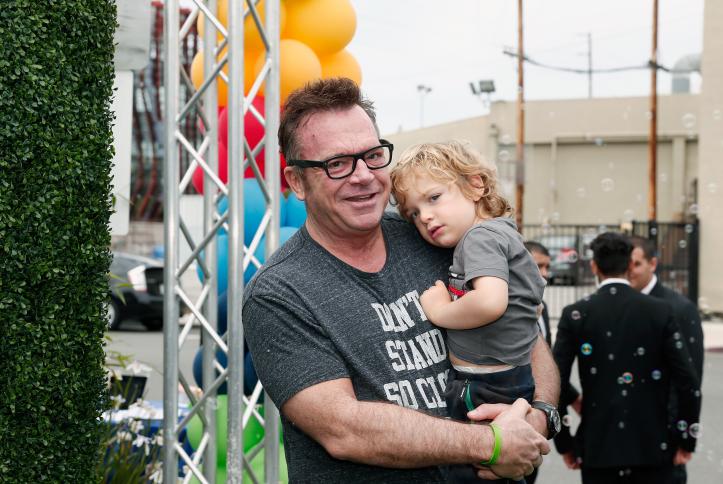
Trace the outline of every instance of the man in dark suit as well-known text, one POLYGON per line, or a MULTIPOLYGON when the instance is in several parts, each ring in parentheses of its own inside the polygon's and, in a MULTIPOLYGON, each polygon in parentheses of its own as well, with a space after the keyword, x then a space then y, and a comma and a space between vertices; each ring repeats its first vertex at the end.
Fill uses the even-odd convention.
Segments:
POLYGON ((590 266, 600 283, 596 293, 565 308, 560 320, 553 352, 561 374, 563 400, 570 391, 570 376, 573 363, 577 357, 582 391, 582 419, 575 436, 575 452, 580 461, 583 484, 648 483, 670 484, 673 478, 673 463, 688 459, 694 447, 700 409, 700 386, 681 334, 674 319, 670 305, 639 293, 631 287, 625 276, 632 266, 631 258, 632 244, 625 236, 615 233, 603 233, 590 244, 594 255, 590 266), (668 402, 672 386, 678 395, 677 427, 668 429, 668 402))
MULTIPOLYGON (((632 237, 631 241, 633 245, 632 257, 632 265, 629 275, 631 286, 642 293, 668 302, 672 306, 674 318, 682 334, 682 340, 686 343, 698 380, 702 382, 704 351, 703 333, 700 315, 696 307, 690 300, 679 293, 665 286, 658 280, 656 273, 658 262, 655 245, 651 240, 640 237, 632 237)), ((687 473, 684 464, 675 466, 676 484, 685 484, 687 480, 687 473)), ((671 396, 670 420, 669 425, 675 425, 676 403, 674 392, 671 396)))
MULTIPOLYGON (((547 248, 539 242, 533 241, 528 241, 523 244, 530 253, 542 276, 546 280, 548 280, 551 257, 547 248)), ((547 306, 543 301, 543 308, 542 313, 538 321, 538 326, 543 337, 551 348, 552 347, 551 334, 550 330, 549 317, 547 306)), ((529 477, 525 480, 530 481, 529 477)))

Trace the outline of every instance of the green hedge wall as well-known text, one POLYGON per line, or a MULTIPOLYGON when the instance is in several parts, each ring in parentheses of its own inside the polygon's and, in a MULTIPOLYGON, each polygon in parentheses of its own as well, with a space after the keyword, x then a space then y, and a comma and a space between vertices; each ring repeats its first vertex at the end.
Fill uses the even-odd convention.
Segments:
POLYGON ((107 275, 111 258, 109 229, 112 144, 110 101, 114 74, 113 59, 116 10, 113 0, 7 0, 0 6, 0 482, 47 482, 82 483, 95 482, 102 430, 98 419, 106 403, 103 363, 104 303, 108 294, 107 275))

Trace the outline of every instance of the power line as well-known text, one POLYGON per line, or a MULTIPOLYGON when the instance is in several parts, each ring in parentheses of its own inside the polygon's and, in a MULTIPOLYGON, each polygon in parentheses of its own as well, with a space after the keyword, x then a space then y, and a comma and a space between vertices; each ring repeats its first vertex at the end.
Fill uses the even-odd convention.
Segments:
MULTIPOLYGON (((638 65, 623 66, 619 67, 590 69, 577 68, 562 66, 557 66, 540 62, 523 55, 523 61, 535 66, 547 69, 578 74, 603 73, 613 73, 636 70, 640 70, 654 68, 673 74, 697 72, 697 69, 677 69, 669 68, 663 65, 649 61, 638 65)), ((504 48, 503 54, 511 57, 518 58, 518 53, 509 48, 504 48)))

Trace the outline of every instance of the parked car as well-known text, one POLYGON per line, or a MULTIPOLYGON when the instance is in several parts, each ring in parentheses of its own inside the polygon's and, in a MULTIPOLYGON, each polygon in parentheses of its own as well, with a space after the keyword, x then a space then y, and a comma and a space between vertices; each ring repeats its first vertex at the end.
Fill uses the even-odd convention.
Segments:
POLYGON ((574 285, 590 283, 593 279, 589 264, 592 254, 589 244, 597 234, 588 232, 580 234, 549 234, 541 236, 538 241, 546 247, 550 253, 551 259, 549 273, 550 284, 567 284, 574 285))
POLYGON ((110 300, 108 308, 108 329, 118 329, 124 320, 135 319, 139 321, 150 330, 160 330, 163 326, 163 265, 156 260, 136 255, 119 252, 114 252, 110 272, 110 300))

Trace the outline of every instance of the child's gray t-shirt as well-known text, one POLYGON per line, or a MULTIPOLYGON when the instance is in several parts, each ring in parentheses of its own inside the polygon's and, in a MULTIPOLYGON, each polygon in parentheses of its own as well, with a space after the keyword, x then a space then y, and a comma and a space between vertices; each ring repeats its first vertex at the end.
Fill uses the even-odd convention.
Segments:
POLYGON ((476 328, 464 330, 447 330, 449 351, 463 360, 480 365, 494 365, 505 364, 516 366, 529 364, 531 352, 539 333, 536 311, 542 300, 545 283, 534 261, 526 248, 513 220, 501 217, 487 220, 470 228, 456 246, 450 271, 450 293, 459 295, 472 289, 471 280, 484 276, 498 277, 508 282, 508 306, 503 315, 496 321, 476 328))

